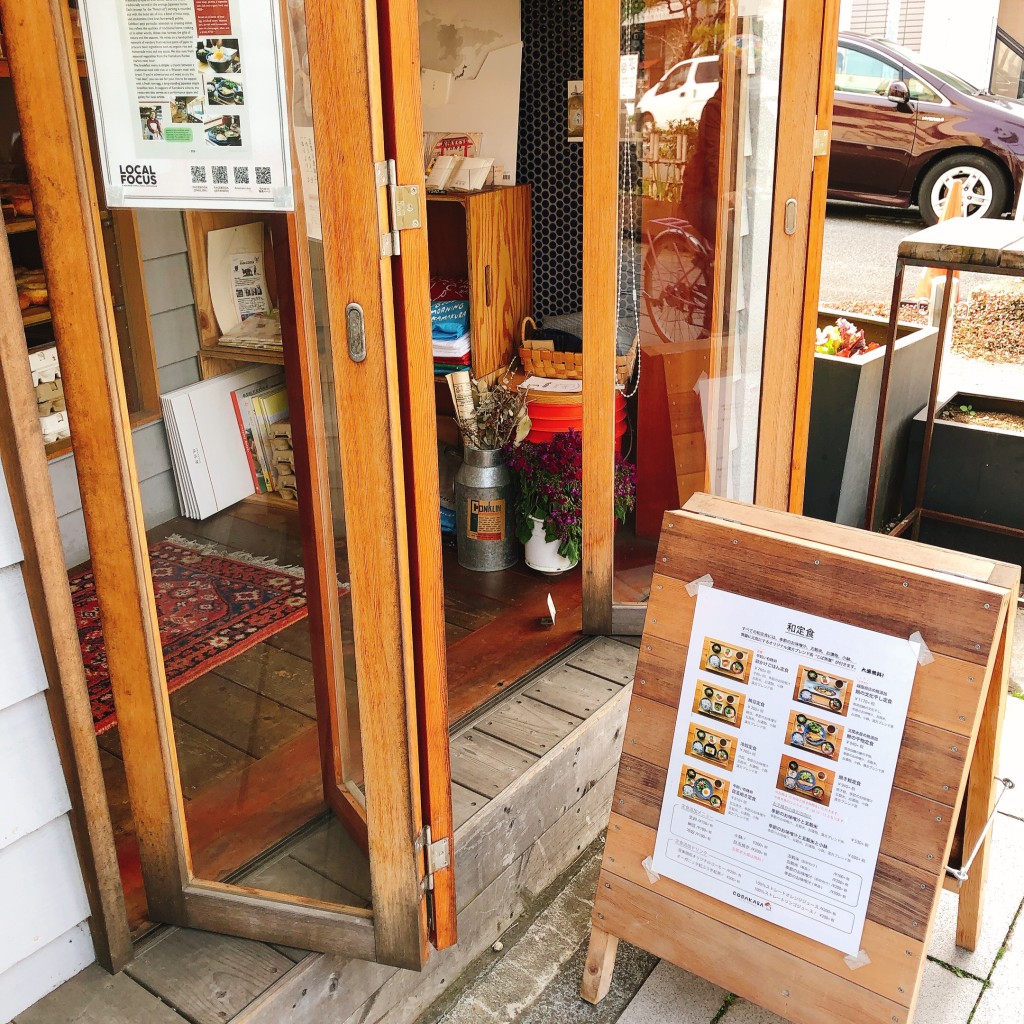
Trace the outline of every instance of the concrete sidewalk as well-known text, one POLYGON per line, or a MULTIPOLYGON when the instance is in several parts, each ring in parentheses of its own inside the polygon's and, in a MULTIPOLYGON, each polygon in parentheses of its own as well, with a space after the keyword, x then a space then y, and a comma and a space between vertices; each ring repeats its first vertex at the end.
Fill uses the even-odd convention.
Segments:
MULTIPOLYGON (((658 1024, 785 1024, 779 1017, 629 945, 620 943, 612 991, 597 1008, 583 1002, 578 995, 588 935, 590 912, 600 860, 600 845, 591 848, 550 904, 524 933, 466 973, 476 980, 453 1002, 421 1019, 421 1024, 658 1024)), ((1019 920, 1024 899, 1024 700, 1008 698, 1000 774, 1016 780, 1018 788, 1004 796, 995 825, 981 944, 973 954, 957 948, 954 941, 957 903, 955 894, 944 891, 913 1024, 999 1024, 1024 1019, 1024 923, 1019 920)))

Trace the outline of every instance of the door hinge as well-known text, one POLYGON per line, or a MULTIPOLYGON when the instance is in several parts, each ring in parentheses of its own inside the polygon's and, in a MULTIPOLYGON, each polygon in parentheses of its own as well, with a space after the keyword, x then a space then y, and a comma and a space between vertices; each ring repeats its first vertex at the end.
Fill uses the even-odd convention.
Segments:
POLYGON ((415 841, 415 851, 423 850, 425 854, 425 873, 422 883, 422 888, 429 893, 434 889, 434 876, 436 872, 448 868, 451 862, 450 855, 450 839, 446 837, 436 841, 432 840, 430 825, 426 825, 415 841))
POLYGON ((830 139, 830 133, 828 129, 815 129, 814 133, 813 148, 813 157, 820 157, 829 155, 830 139))
POLYGON ((421 203, 421 188, 417 185, 400 185, 397 181, 395 160, 389 159, 374 163, 375 182, 378 188, 387 188, 387 226, 383 222, 383 217, 378 206, 380 221, 380 252, 381 258, 401 255, 400 231, 418 228, 424 224, 421 203))

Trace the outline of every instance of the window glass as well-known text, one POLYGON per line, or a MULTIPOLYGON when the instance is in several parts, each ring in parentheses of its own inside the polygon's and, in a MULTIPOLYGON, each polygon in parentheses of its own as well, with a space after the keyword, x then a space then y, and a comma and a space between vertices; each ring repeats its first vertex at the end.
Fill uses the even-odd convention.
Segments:
POLYGON ((684 62, 672 70, 659 89, 659 92, 664 92, 680 88, 684 86, 690 71, 691 66, 691 62, 684 62))
POLYGON ((841 46, 837 50, 836 90, 854 93, 884 95, 887 86, 891 81, 901 79, 901 74, 899 68, 876 57, 855 49, 841 46))
POLYGON ((699 62, 696 66, 695 71, 695 83, 705 83, 718 82, 720 79, 720 71, 719 62, 716 58, 715 60, 699 62))
POLYGON ((915 100, 930 102, 941 102, 941 96, 926 83, 919 78, 911 76, 907 80, 911 98, 915 100))

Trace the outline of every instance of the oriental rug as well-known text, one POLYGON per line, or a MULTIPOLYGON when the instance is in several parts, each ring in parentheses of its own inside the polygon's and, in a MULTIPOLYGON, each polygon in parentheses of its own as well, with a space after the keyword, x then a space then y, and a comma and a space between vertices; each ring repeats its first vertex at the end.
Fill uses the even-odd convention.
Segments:
MULTIPOLYGON (((280 566, 273 561, 241 552, 221 553, 220 549, 174 536, 151 545, 149 552, 168 692, 174 691, 307 616, 303 571, 300 567, 280 566)), ((73 572, 69 578, 96 732, 102 734, 117 723, 93 575, 89 567, 73 572)))

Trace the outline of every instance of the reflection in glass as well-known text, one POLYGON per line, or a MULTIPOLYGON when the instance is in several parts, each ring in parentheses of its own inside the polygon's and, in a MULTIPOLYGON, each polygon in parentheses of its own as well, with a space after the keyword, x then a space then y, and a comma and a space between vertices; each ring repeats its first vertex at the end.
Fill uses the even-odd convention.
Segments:
MULTIPOLYGON (((732 3, 705 2, 674 13, 653 0, 625 4, 621 36, 624 73, 631 60, 638 71, 635 92, 625 72, 620 153, 620 322, 634 316, 638 328, 641 357, 640 383, 628 406, 636 437, 631 456, 637 466, 636 538, 656 539, 664 510, 681 506, 694 492, 705 491, 741 500, 753 500, 765 318, 784 0, 766 0, 744 5, 741 17, 732 3), (630 285, 638 276, 640 293, 630 285)), ((620 530, 617 553, 616 600, 636 600, 622 579, 632 556, 625 555, 630 539, 620 530)))

